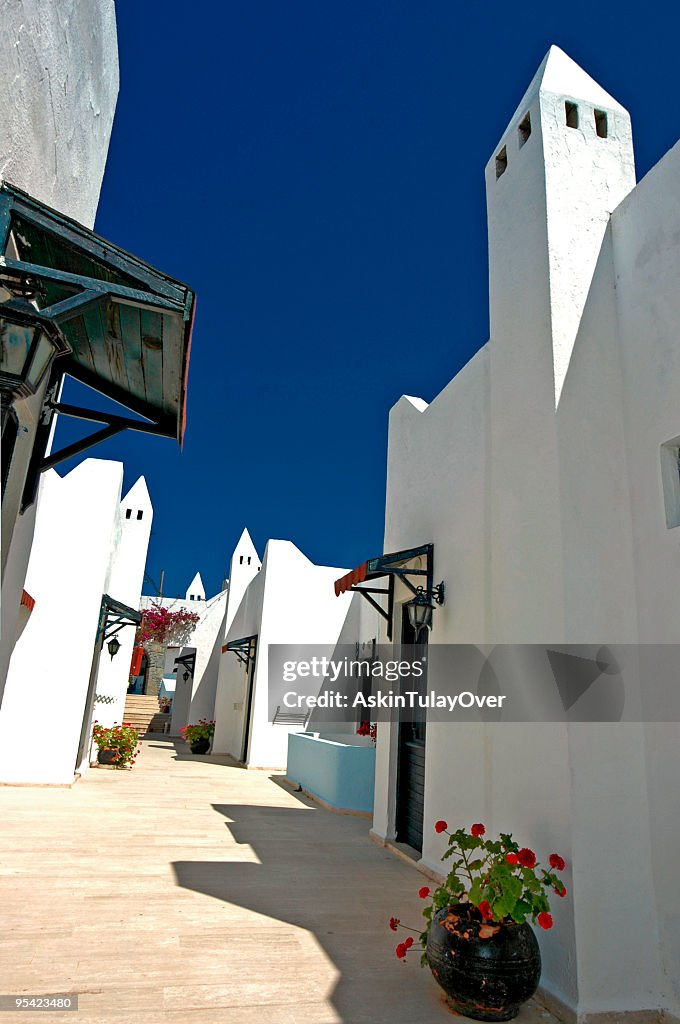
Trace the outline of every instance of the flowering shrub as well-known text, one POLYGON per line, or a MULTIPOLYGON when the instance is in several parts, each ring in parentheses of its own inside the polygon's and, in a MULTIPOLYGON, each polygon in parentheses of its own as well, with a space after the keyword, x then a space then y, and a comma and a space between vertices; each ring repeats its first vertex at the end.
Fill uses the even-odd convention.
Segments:
POLYGON ((356 731, 357 734, 361 736, 369 736, 375 744, 377 740, 377 725, 366 721, 362 721, 356 731))
MULTIPOLYGON (((552 853, 548 860, 550 871, 539 866, 535 852, 515 842, 511 834, 501 833, 498 840, 485 839, 486 829, 482 823, 473 824, 469 831, 462 829, 449 833, 446 820, 438 820, 434 826, 435 832, 448 834, 448 847, 441 860, 451 859, 450 871, 444 882, 433 891, 426 885, 418 890, 419 898, 430 901, 423 911, 426 922, 425 929, 419 935, 420 944, 425 950, 429 930, 435 914, 444 908, 461 903, 470 903, 475 907, 482 923, 479 938, 488 938, 497 932, 500 925, 525 922, 530 919, 546 930, 552 928, 553 920, 546 890, 551 890, 559 897, 566 897, 567 889, 555 872, 562 872, 566 865, 560 854, 552 853)), ((396 947, 395 954, 403 960, 414 939, 408 939, 396 947)), ((392 917, 389 922, 390 929, 394 931, 403 926, 398 918, 392 917)), ((424 954, 420 962, 426 963, 424 954)))
POLYGON ((193 744, 202 739, 212 739, 215 729, 215 721, 209 721, 205 719, 201 719, 198 724, 190 724, 181 728, 180 732, 187 743, 193 744))
POLYGON ((115 766, 121 768, 133 765, 138 755, 138 747, 139 733, 128 723, 105 728, 95 721, 93 729, 93 738, 99 750, 111 749, 115 751, 113 759, 115 766))
POLYGON ((138 639, 141 644, 151 641, 156 641, 167 646, 182 646, 187 643, 199 620, 199 615, 184 608, 173 611, 159 605, 155 604, 143 612, 138 634, 138 639))

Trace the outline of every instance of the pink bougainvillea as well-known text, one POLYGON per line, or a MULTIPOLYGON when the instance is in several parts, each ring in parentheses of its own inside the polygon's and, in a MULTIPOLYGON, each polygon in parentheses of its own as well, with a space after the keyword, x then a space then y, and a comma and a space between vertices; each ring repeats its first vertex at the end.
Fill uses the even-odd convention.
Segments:
POLYGON ((138 638, 142 644, 151 641, 156 641, 167 646, 182 646, 187 643, 199 620, 199 615, 184 608, 173 611, 156 604, 143 612, 138 638))

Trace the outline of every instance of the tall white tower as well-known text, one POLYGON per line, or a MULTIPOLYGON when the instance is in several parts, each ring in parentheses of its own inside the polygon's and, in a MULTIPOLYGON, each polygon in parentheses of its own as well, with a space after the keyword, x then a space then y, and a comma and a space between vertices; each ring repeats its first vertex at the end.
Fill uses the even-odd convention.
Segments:
POLYGON ((551 47, 486 167, 489 246, 490 312, 490 421, 491 469, 488 523, 491 556, 487 569, 490 639, 497 642, 561 642, 564 633, 559 478, 556 413, 597 262, 608 261, 606 272, 613 272, 606 235, 610 214, 635 185, 630 115, 558 47, 551 47))
POLYGON ((224 635, 226 636, 249 584, 261 569, 261 561, 249 533, 246 527, 242 533, 233 552, 230 565, 228 606, 225 620, 224 635))
POLYGON ((548 332, 551 339, 555 403, 559 398, 610 214, 635 185, 634 157, 629 113, 560 49, 553 45, 543 61, 488 164, 486 174, 489 239, 490 317, 492 342, 517 345, 521 330, 529 346, 540 344, 538 332, 548 332))
POLYGON ((206 595, 200 572, 197 572, 195 575, 186 592, 185 599, 188 601, 205 601, 206 595))

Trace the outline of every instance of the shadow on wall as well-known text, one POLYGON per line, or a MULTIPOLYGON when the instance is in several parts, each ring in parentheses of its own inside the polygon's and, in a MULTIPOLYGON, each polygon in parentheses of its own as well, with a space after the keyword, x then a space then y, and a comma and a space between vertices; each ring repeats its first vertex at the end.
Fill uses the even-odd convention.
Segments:
POLYGON ((239 922, 232 911, 228 916, 233 928, 240 925, 249 955, 230 963, 225 952, 225 970, 237 989, 250 982, 247 1002, 265 1006, 328 1002, 338 1014, 331 1019, 354 1024, 393 1024, 394 1020, 430 1022, 447 1020, 440 991, 427 970, 421 970, 415 955, 410 963, 399 963, 393 954, 397 938, 388 928, 389 917, 396 912, 415 926, 420 926, 422 905, 417 896, 420 875, 368 840, 366 820, 333 814, 296 798, 296 807, 213 805, 227 820, 226 825, 237 844, 249 844, 261 863, 231 861, 173 863, 178 885, 245 909, 239 922), (335 967, 338 976, 328 969, 315 947, 296 943, 294 935, 267 935, 261 920, 251 918, 254 913, 309 931, 335 967), (256 978, 261 983, 253 997, 253 982, 256 978), (278 966, 272 969, 272 956, 278 966))

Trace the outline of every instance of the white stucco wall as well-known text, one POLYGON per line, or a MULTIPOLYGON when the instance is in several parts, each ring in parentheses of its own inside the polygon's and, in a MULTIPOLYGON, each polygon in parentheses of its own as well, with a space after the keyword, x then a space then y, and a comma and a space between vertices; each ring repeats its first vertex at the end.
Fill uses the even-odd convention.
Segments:
MULTIPOLYGON (((674 530, 666 527, 660 446, 680 437, 677 397, 680 380, 680 293, 676 286, 680 229, 680 147, 676 148, 635 188, 630 121, 622 107, 555 49, 525 95, 487 168, 491 339, 431 404, 403 397, 390 414, 385 551, 435 543, 435 579, 447 582, 447 605, 435 611, 430 643, 676 642, 680 607, 680 556, 674 530), (579 103, 579 129, 566 127, 564 101, 579 103), (596 137, 593 109, 608 114, 608 138, 596 137), (520 147, 517 123, 530 111, 532 136, 520 147), (495 156, 505 144, 508 168, 497 180, 495 156)), ((436 867, 444 846, 431 827, 440 816, 457 825, 482 820, 492 832, 511 830, 544 856, 556 849, 568 859, 568 900, 556 901, 554 930, 540 936, 546 988, 582 1016, 602 1011, 666 1008, 678 1013, 677 964, 680 960, 680 904, 672 880, 678 839, 678 725, 459 725, 430 723, 427 729, 424 864, 436 867)), ((395 728, 378 730, 374 831, 385 838, 394 837, 397 736, 395 728)))
POLYGON ((187 722, 196 722, 203 718, 210 719, 214 718, 215 701, 226 610, 227 606, 228 592, 224 591, 207 601, 205 611, 191 639, 191 644, 196 652, 196 659, 187 722))
POLYGON ((116 536, 123 471, 122 463, 87 459, 62 479, 53 469, 45 475, 41 489, 34 542, 25 583, 36 604, 11 658, 0 716, 0 782, 69 784, 73 781, 92 663, 101 601, 109 579, 113 540, 116 536))
MULTIPOLYGON (((111 540, 111 557, 106 589, 110 596, 133 609, 138 607, 142 588, 153 519, 153 508, 145 479, 141 476, 120 502, 111 540)), ((123 722, 130 666, 136 629, 129 624, 116 634, 121 646, 116 656, 112 659, 105 644, 101 654, 97 677, 95 702, 90 717, 106 727, 123 722)))
MULTIPOLYGON (((288 732, 299 727, 268 723, 268 644, 313 644, 335 646, 347 614, 352 595, 347 594, 336 600, 332 583, 347 570, 315 565, 290 541, 269 540, 260 571, 248 587, 230 627, 225 642, 253 635, 258 636, 247 767, 282 768, 286 765, 288 732), (300 615, 300 607, 305 609, 304 617, 300 615)), ((227 753, 239 758, 242 747, 246 701, 246 672, 234 653, 226 652, 222 655, 216 705, 216 729, 213 749, 215 753, 227 753)))
POLYGON ((0 176, 91 228, 94 223, 119 87, 117 39, 114 0, 60 0, 56 3, 39 0, 8 0, 3 4, 0 34, 0 176))

